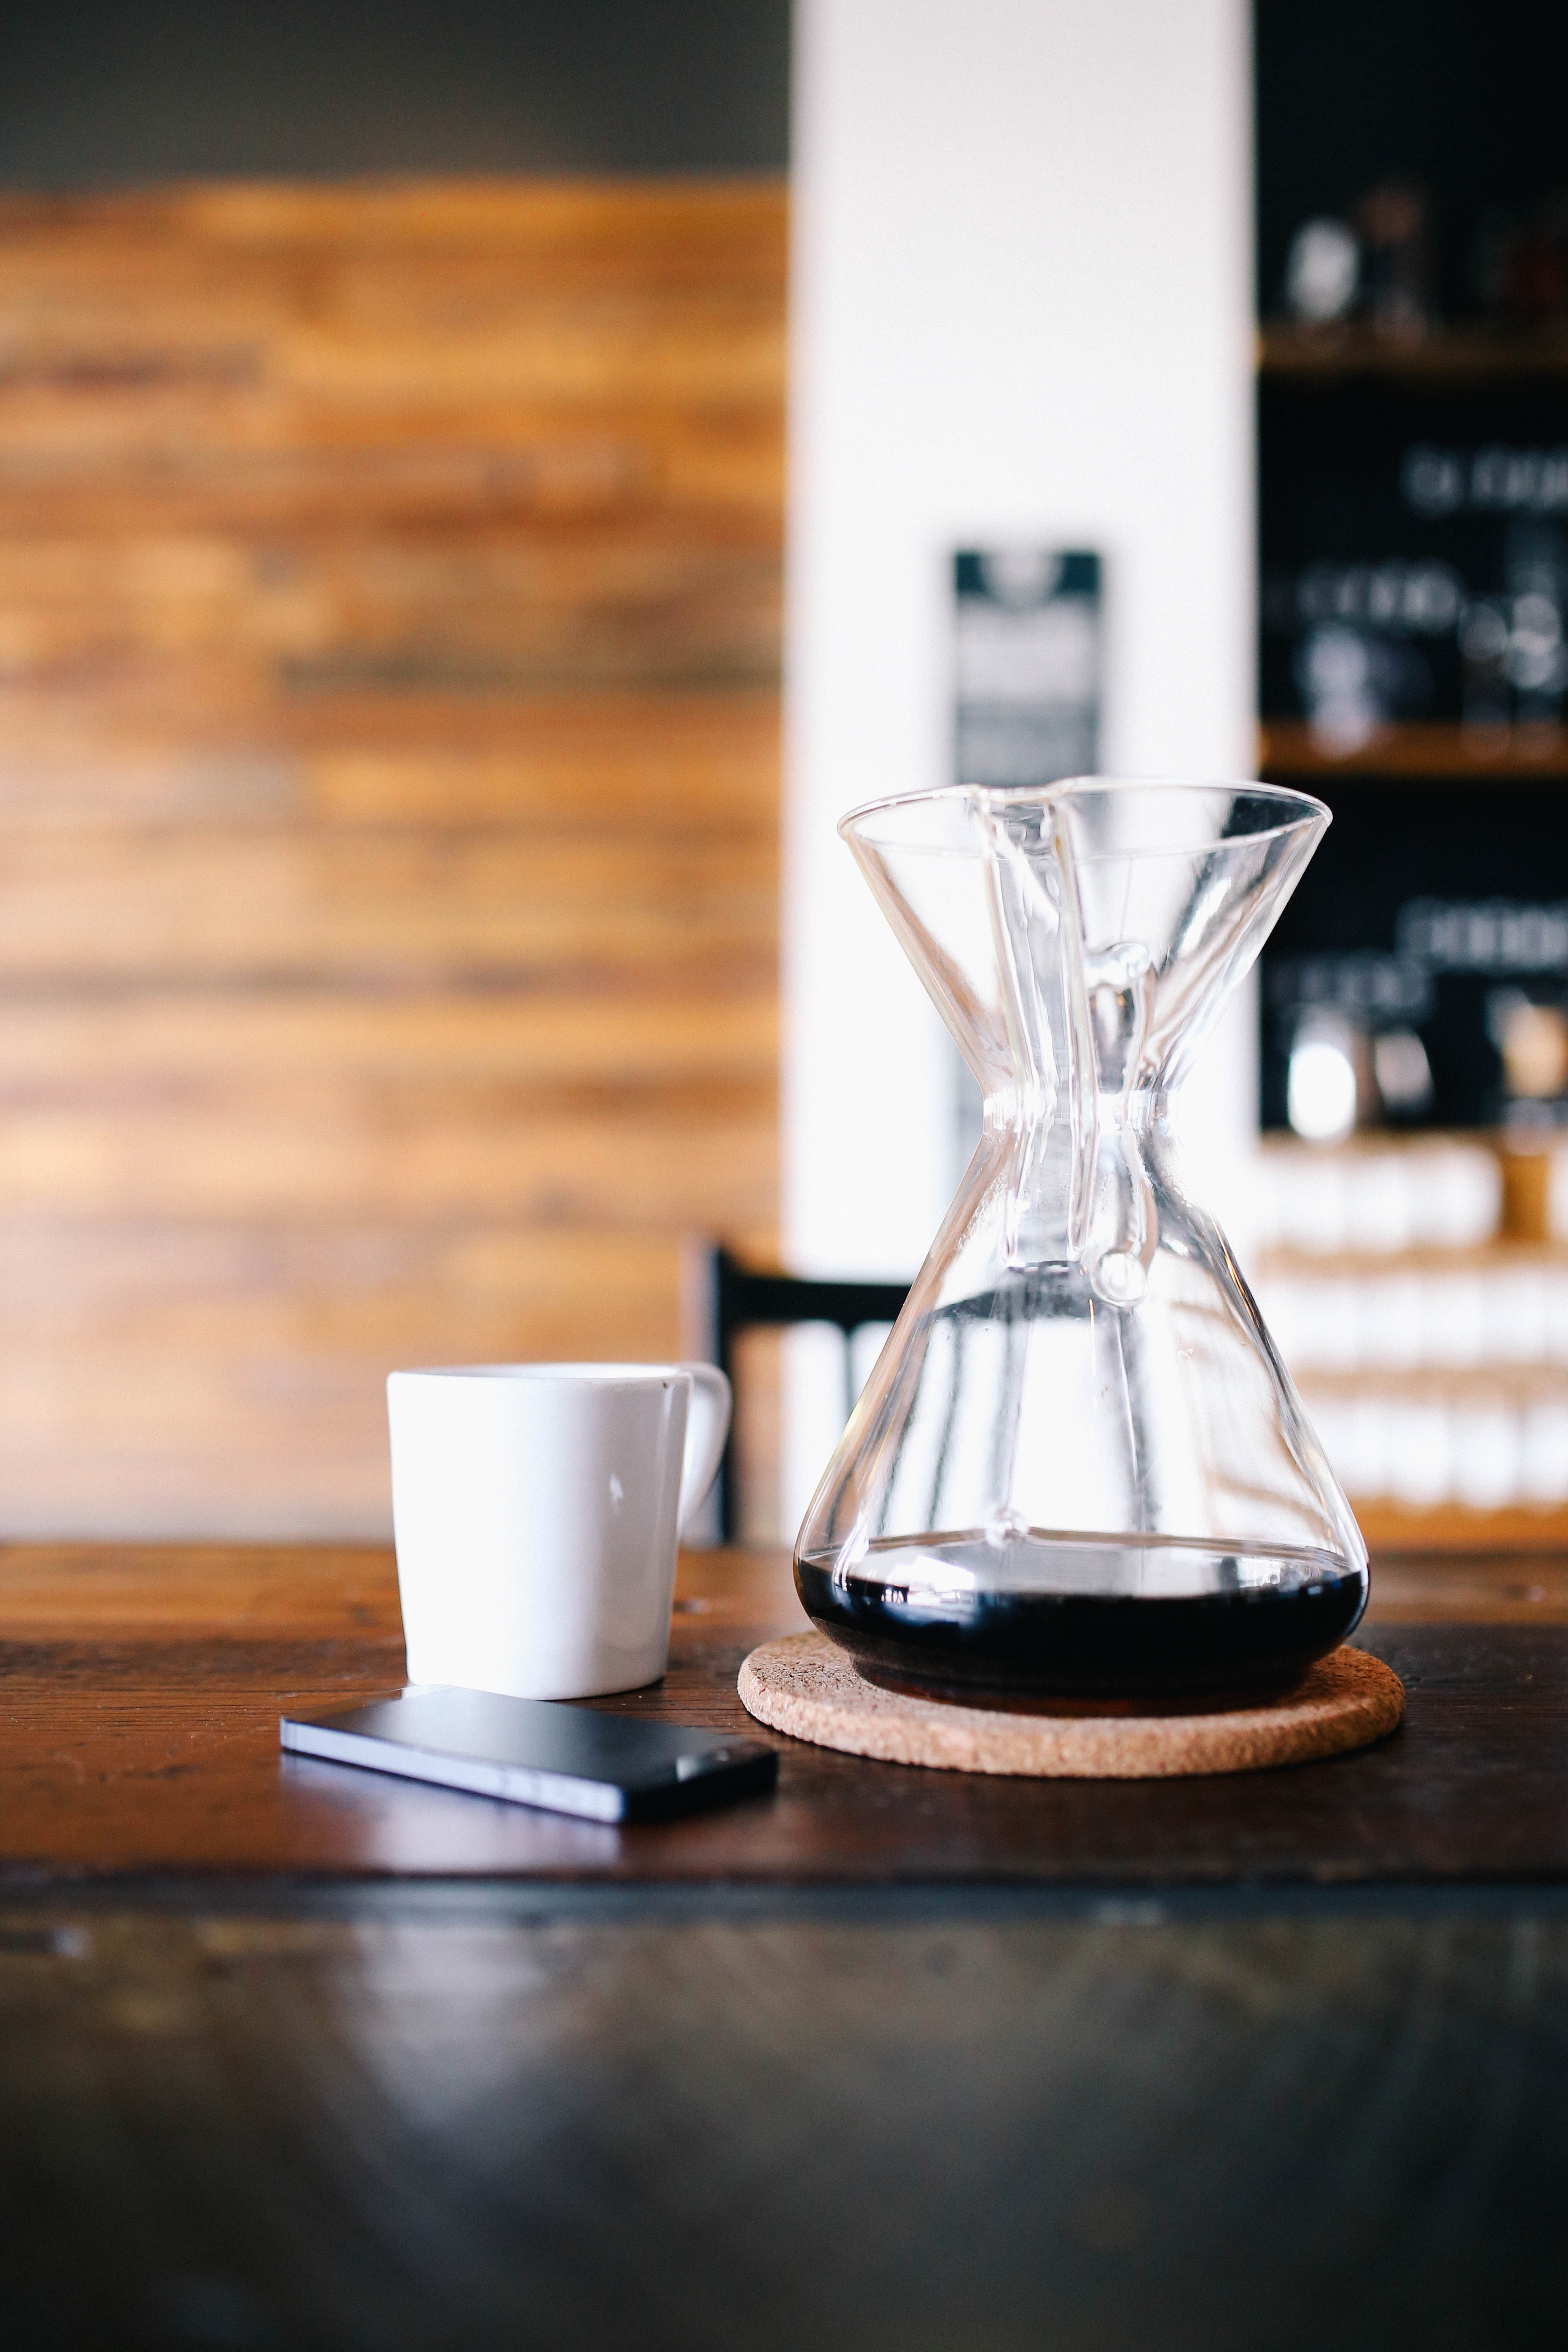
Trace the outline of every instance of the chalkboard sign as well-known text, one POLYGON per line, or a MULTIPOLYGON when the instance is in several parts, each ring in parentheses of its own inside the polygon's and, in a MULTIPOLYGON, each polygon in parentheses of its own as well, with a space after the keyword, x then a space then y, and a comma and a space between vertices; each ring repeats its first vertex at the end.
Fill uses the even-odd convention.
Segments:
MULTIPOLYGON (((1026 788, 1098 771, 1100 672, 1100 558, 1093 551, 1016 547, 958 552, 953 559, 955 688, 954 777, 961 783, 1026 788)), ((954 1053, 955 1180, 979 1139, 983 1108, 977 1083, 954 1053)))
POLYGON ((1100 562, 1096 553, 1016 548, 955 555, 955 780, 995 786, 1043 784, 1068 775, 1094 772, 1098 755, 1100 653, 1100 562))

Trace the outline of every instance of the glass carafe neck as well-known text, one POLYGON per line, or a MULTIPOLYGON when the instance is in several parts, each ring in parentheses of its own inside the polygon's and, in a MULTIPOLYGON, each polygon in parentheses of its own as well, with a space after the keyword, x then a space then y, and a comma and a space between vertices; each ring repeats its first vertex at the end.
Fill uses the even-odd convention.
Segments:
MULTIPOLYGON (((1120 1090, 1097 1087, 1091 1097, 1096 1140, 1123 1128, 1152 1142, 1167 1131, 1173 1135, 1181 1087, 1158 1085, 1120 1090)), ((1038 1124, 1050 1116, 1036 1091, 1002 1084, 984 1099, 983 1128, 989 1134, 1014 1133, 1038 1124)))
POLYGON ((1113 1306, 1132 1305, 1142 1296, 1162 1233, 1162 1202, 1183 1195, 1174 1118, 1176 1089, 1161 1087, 1095 1090, 1085 1131, 1079 1137, 1047 1118, 1027 1091, 1004 1087, 985 1100, 981 1153, 990 1159, 990 1181, 1000 1192, 1004 1254, 1008 1269, 1017 1273, 1049 1266, 1083 1268, 1094 1293, 1113 1306), (1075 1180, 1080 1186, 1078 1217, 1070 1225, 1067 1211, 1075 1180), (1071 1162, 1082 1159, 1081 1178, 1071 1162))

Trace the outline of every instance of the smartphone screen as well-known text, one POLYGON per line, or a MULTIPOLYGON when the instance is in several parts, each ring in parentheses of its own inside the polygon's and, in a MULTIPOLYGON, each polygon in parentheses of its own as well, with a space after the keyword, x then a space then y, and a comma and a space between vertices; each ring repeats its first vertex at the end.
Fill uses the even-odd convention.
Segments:
POLYGON ((458 1688, 415 1686, 392 1698, 318 1720, 280 1719, 280 1743, 286 1750, 607 1822, 664 1818, 765 1792, 777 1781, 777 1753, 759 1743, 655 1720, 613 1715, 566 1703, 527 1700, 458 1688))

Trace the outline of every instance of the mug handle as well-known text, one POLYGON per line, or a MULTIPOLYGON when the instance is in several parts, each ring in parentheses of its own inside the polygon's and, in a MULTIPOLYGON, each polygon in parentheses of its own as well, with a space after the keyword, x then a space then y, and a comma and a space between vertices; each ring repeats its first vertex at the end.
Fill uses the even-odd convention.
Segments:
POLYGON ((707 1496, 719 1469, 729 1432, 732 1402, 731 1384, 723 1372, 707 1363, 687 1361, 678 1367, 690 1377, 692 1385, 689 1404, 678 1517, 679 1535, 683 1538, 689 1520, 707 1496))

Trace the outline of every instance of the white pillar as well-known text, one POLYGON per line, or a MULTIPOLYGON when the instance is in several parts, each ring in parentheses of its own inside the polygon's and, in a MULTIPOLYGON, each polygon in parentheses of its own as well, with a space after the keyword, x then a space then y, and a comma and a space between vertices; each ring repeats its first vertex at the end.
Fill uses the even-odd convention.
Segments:
MULTIPOLYGON (((1232 776, 1250 773, 1254 754, 1250 82, 1247 0, 797 0, 792 179, 794 213, 786 689, 784 1247, 795 1271, 911 1275, 935 1232, 952 1184, 949 1062, 938 1024, 833 829, 845 809, 879 794, 951 782, 951 558, 954 549, 1014 541, 1098 549, 1105 558, 1106 667, 1101 744, 1107 772, 1232 776)), ((1255 1120, 1255 1045, 1246 1015, 1205 1056, 1190 1129, 1239 1141, 1255 1120)))

